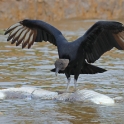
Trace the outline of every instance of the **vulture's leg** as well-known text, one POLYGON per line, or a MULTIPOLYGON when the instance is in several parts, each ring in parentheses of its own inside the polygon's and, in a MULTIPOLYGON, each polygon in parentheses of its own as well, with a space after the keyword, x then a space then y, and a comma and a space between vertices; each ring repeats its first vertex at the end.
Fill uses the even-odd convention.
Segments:
POLYGON ((77 71, 76 74, 74 76, 74 88, 76 92, 77 86, 77 80, 79 75, 77 71))
POLYGON ((67 93, 69 89, 69 85, 71 80, 70 73, 65 72, 65 74, 67 78, 67 86, 66 91, 67 93))
POLYGON ((81 71, 81 69, 83 69, 85 63, 85 59, 83 58, 79 61, 78 61, 77 65, 78 65, 75 70, 74 79, 74 86, 76 92, 77 86, 77 82, 79 75, 81 71))
POLYGON ((76 92, 77 83, 77 80, 75 78, 74 81, 74 86, 76 92))
POLYGON ((71 79, 70 76, 67 80, 67 87, 66 91, 67 93, 69 89, 69 85, 71 80, 71 79))

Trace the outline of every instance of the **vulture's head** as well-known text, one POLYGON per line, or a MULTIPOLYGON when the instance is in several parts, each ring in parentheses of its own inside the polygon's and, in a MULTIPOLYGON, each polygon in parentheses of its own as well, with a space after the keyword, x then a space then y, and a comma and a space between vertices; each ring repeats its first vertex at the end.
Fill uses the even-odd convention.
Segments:
POLYGON ((65 70, 66 66, 67 67, 69 63, 69 59, 59 59, 55 61, 55 69, 56 69, 55 73, 57 77, 57 73, 58 75, 59 70, 63 70, 61 71, 65 70))

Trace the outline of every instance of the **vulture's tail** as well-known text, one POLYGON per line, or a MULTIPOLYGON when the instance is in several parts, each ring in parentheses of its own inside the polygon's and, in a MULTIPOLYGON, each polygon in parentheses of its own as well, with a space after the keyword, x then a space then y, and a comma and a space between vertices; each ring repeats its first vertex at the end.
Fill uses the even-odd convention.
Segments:
POLYGON ((106 71, 108 70, 106 70, 101 68, 94 65, 93 65, 86 63, 85 64, 85 65, 83 69, 81 69, 81 74, 91 74, 102 73, 106 71))
MULTIPOLYGON (((101 68, 87 63, 85 63, 83 70, 82 68, 80 74, 91 74, 102 73, 106 71, 108 70, 106 70, 101 68)), ((71 71, 71 75, 74 75, 75 68, 74 67, 71 71)), ((58 73, 63 73, 65 72, 60 70, 58 73)), ((55 68, 50 71, 55 72, 55 68)))

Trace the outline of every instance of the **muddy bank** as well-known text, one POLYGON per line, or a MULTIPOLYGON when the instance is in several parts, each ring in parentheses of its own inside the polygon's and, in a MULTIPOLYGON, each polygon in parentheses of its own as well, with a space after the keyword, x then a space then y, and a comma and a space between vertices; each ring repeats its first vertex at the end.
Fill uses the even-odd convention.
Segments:
POLYGON ((124 0, 100 0, 8 0, 1 0, 0 3, 0 20, 3 21, 7 20, 16 21, 26 18, 37 19, 39 19, 47 21, 54 21, 63 19, 79 17, 79 18, 88 19, 98 18, 101 19, 115 19, 124 18, 124 12, 123 14, 124 8, 124 0))

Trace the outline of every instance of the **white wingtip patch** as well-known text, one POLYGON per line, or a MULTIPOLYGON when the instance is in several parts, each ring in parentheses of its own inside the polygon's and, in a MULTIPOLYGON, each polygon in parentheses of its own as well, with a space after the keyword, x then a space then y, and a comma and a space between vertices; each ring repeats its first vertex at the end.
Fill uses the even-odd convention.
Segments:
POLYGON ((124 31, 123 31, 119 33, 119 37, 120 35, 123 40, 124 38, 124 31))
POLYGON ((8 34, 9 34, 8 39, 7 37, 7 41, 10 41, 11 39, 11 44, 17 43, 16 44, 16 46, 20 45, 22 42, 22 48, 24 48, 28 43, 28 48, 30 48, 33 44, 35 41, 37 34, 37 29, 31 28, 30 30, 30 27, 22 25, 24 24, 20 22, 18 23, 17 23, 13 25, 6 30, 5 35, 8 34))
POLYGON ((29 44, 32 43, 34 34, 32 32, 32 36, 31 34, 29 41, 29 44))
POLYGON ((22 32, 24 29, 23 27, 22 29, 21 29, 16 33, 15 38, 19 37, 19 36, 22 32))
POLYGON ((20 26, 16 27, 13 31, 12 29, 11 35, 13 35, 18 32, 22 27, 23 29, 23 26, 20 26))
POLYGON ((29 39, 31 31, 30 29, 29 32, 27 32, 26 36, 25 34, 24 42, 25 42, 29 39))
POLYGON ((19 26, 23 26, 19 23, 17 23, 13 25, 6 30, 8 31, 15 28, 19 26))
POLYGON ((124 30, 122 33, 121 31, 118 35, 122 42, 124 43, 124 30))
POLYGON ((121 48, 121 50, 124 50, 124 37, 123 39, 124 35, 124 31, 121 32, 117 33, 119 34, 113 34, 114 37, 120 47, 120 48, 117 49, 120 49, 121 48))
POLYGON ((25 36, 29 29, 27 27, 21 34, 19 38, 19 40, 25 37, 25 36))
POLYGON ((32 31, 30 29, 26 34, 23 41, 22 48, 23 48, 28 44, 30 37, 32 31))

